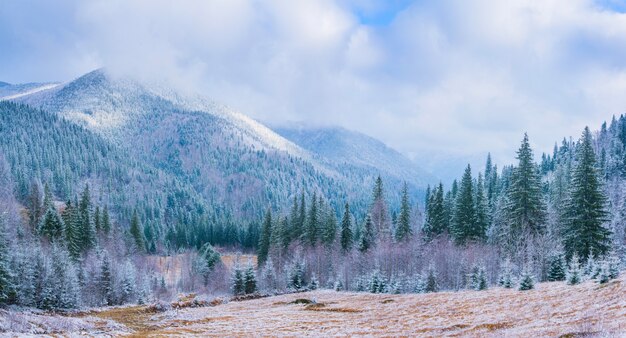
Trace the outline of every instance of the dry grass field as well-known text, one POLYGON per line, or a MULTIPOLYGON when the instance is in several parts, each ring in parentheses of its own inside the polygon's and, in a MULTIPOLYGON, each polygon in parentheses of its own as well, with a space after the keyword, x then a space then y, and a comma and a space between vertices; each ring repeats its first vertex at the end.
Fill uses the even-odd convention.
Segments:
POLYGON ((525 292, 496 288, 483 291, 442 292, 433 294, 399 295, 336 292, 327 290, 285 295, 245 301, 232 302, 210 307, 177 309, 159 313, 151 313, 144 307, 112 309, 89 315, 106 320, 112 320, 126 326, 131 335, 140 336, 366 336, 413 336, 436 337, 445 336, 490 337, 549 337, 626 336, 626 279, 622 277, 602 286, 590 281, 574 287, 561 282, 538 284, 535 290, 525 292), (315 302, 308 304, 296 304, 296 299, 306 299, 315 302))

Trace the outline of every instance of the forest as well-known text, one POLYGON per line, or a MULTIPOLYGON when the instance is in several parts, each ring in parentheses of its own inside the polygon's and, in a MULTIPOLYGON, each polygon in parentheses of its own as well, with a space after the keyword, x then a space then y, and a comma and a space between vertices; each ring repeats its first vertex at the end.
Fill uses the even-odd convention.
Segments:
POLYGON ((588 278, 604 283, 617 277, 626 259, 626 189, 626 117, 614 118, 593 133, 586 127, 578 140, 565 139, 536 164, 527 134, 523 136, 514 165, 498 168, 488 155, 484 169, 474 170, 468 165, 462 177, 447 187, 440 183, 428 188, 422 200, 412 200, 407 184, 399 191, 388 191, 381 176, 372 183, 371 200, 367 206, 326 196, 320 191, 304 189, 292 196, 288 206, 270 205, 262 217, 236 218, 226 206, 208 202, 185 182, 131 156, 98 135, 53 114, 21 104, 0 102, 0 221, 0 304, 20 307, 59 310, 169 300, 178 293, 193 292, 209 294, 276 294, 321 288, 378 293, 417 293, 467 289, 483 290, 497 285, 522 290, 532 289, 535 282, 563 280, 575 285, 588 278), (184 261, 181 279, 173 280, 165 277, 154 258, 164 256, 177 257, 184 261), (256 253, 256 264, 238 257, 237 253, 256 253), (221 259, 222 255, 235 255, 234 267, 228 267, 221 259))

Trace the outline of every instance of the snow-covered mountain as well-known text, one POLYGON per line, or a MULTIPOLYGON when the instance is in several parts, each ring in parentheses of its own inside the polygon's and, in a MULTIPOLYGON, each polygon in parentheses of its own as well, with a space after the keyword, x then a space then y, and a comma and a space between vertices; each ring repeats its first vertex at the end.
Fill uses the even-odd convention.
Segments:
POLYGON ((307 127, 303 125, 292 125, 288 126, 274 127, 274 131, 305 149, 326 159, 339 166, 350 166, 364 170, 376 172, 389 177, 406 181, 416 186, 425 186, 436 182, 436 178, 418 166, 399 152, 389 147, 380 141, 364 134, 339 127, 307 127))
POLYGON ((137 158, 190 184, 212 204, 230 207, 238 215, 257 215, 270 205, 284 207, 302 190, 309 192, 317 191, 333 201, 351 200, 356 207, 367 207, 373 181, 379 173, 387 179, 392 202, 396 201, 401 181, 407 181, 416 198, 430 177, 399 154, 376 140, 363 135, 339 129, 334 130, 335 137, 327 141, 336 143, 334 147, 329 143, 314 147, 298 138, 285 138, 262 124, 238 112, 199 96, 183 95, 163 85, 145 84, 129 78, 112 76, 100 68, 68 83, 24 87, 21 91, 15 86, 4 98, 25 103, 59 114, 68 120, 86 127, 137 158))

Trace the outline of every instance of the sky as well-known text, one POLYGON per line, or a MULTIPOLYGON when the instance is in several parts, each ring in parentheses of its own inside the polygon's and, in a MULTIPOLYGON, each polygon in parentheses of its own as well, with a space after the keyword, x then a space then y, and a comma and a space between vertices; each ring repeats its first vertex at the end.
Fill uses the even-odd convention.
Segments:
POLYGON ((626 0, 515 0, 499 1, 477 0, 440 0, 436 1, 380 0, 256 0, 192 1, 139 0, 67 1, 0 1, 0 81, 14 83, 56 81, 68 81, 101 66, 116 74, 136 76, 140 79, 166 81, 183 91, 198 91, 272 126, 300 121, 310 125, 338 125, 374 136, 421 163, 448 156, 483 158, 489 151, 498 163, 512 163, 523 134, 527 131, 537 156, 565 136, 577 138, 586 124, 596 130, 601 122, 626 111, 626 0))

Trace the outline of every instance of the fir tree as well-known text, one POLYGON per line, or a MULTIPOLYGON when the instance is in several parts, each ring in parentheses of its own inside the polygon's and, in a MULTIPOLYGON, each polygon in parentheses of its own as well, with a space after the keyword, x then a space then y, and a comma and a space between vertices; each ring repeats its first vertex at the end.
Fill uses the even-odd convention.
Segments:
POLYGON ((258 255, 258 267, 261 268, 267 260, 268 258, 270 248, 272 228, 272 220, 271 209, 268 209, 265 215, 261 233, 259 238, 258 255))
POLYGON ((536 235, 544 232, 546 217, 545 206, 543 202, 541 181, 537 167, 533 160, 533 153, 529 143, 527 134, 525 134, 522 143, 517 153, 518 166, 514 168, 508 193, 508 203, 506 210, 510 231, 507 235, 507 243, 513 243, 522 240, 524 234, 536 235))
POLYGON ((257 282, 256 275, 254 269, 252 265, 248 265, 245 272, 243 277, 244 281, 244 293, 247 294, 252 294, 256 292, 257 290, 257 282))
POLYGON ((64 232, 64 226, 63 222, 61 218, 55 209, 51 206, 45 213, 40 226, 39 229, 40 234, 44 235, 49 239, 53 241, 58 239, 62 237, 64 232))
POLYGON ((472 268, 469 278, 470 282, 469 284, 470 288, 477 291, 486 290, 488 286, 488 284, 484 267, 476 265, 472 268))
POLYGON ((63 218, 65 227, 64 230, 65 241, 69 255, 74 261, 78 260, 81 252, 81 237, 79 232, 80 226, 80 215, 78 209, 75 205, 72 205, 71 200, 68 200, 66 204, 65 210, 63 211, 62 218, 63 218))
POLYGON ((101 299, 103 300, 104 304, 109 306, 114 305, 114 296, 113 275, 110 257, 106 251, 102 253, 102 257, 99 276, 98 277, 98 288, 101 295, 101 299))
MULTIPOLYGON (((12 275, 9 264, 9 250, 8 245, 6 240, 5 223, 4 218, 0 214, 0 305, 5 304, 10 301, 13 296, 14 292, 14 286, 12 282, 12 275)), ((20 276, 21 279, 25 276, 20 276)))
POLYGON ((288 287, 291 289, 298 291, 305 287, 304 278, 304 264, 297 260, 296 260, 290 270, 287 283, 288 287))
POLYGON ((361 236, 359 245, 359 249, 361 252, 365 252, 369 250, 373 246, 374 242, 374 226, 371 218, 369 214, 368 214, 365 221, 364 230, 361 236))
POLYGON ((429 240, 447 231, 448 225, 448 218, 446 215, 446 203, 444 199, 443 183, 439 183, 438 187, 435 188, 428 203, 427 214, 427 220, 423 230, 425 237, 429 240))
POLYGON ((352 225, 351 219, 350 208, 348 203, 346 203, 344 212, 341 224, 341 236, 340 240, 342 249, 345 252, 349 251, 352 247, 353 242, 352 225))
POLYGON ((596 162, 589 127, 585 127, 579 146, 577 164, 573 171, 571 187, 568 202, 566 206, 566 221, 564 245, 567 256, 571 257, 576 253, 580 257, 587 257, 592 254, 596 257, 605 255, 610 249, 609 243, 611 234, 610 230, 606 229, 603 225, 608 219, 608 214, 606 210, 607 198, 603 191, 596 167, 596 162))
POLYGON ((520 282, 518 290, 523 291, 534 289, 534 278, 530 272, 526 269, 525 269, 522 274, 521 279, 520 277, 520 282))
POLYGON ((561 281, 565 280, 566 276, 566 265, 565 260, 562 254, 558 254, 552 256, 550 260, 550 264, 547 278, 549 282, 550 281, 561 281))
POLYGON ((102 222, 101 220, 102 226, 102 230, 104 234, 108 236, 111 230, 111 223, 109 214, 108 210, 108 206, 105 206, 103 211, 102 218, 102 222))
POLYGON ((412 231, 410 221, 410 215, 411 211, 410 206, 408 194, 408 187, 406 181, 403 186, 401 197, 401 205, 397 228, 395 236, 397 241, 402 241, 410 238, 412 231))
POLYGON ((82 194, 79 206, 80 216, 81 223, 80 224, 81 247, 84 251, 90 249, 95 246, 96 242, 96 238, 95 227, 91 215, 91 199, 90 194, 89 185, 86 185, 84 190, 82 194))
POLYGON ((334 210, 329 210, 325 218, 323 231, 322 234, 322 242, 328 247, 334 244, 336 238, 337 232, 337 221, 334 210))
POLYGON ((237 296, 242 295, 245 293, 245 288, 244 273, 238 264, 237 263, 233 269, 232 282, 232 289, 233 295, 237 296))
POLYGON ((436 292, 439 290, 439 286, 437 280, 437 276, 436 271, 433 265, 431 264, 428 269, 427 272, 425 279, 424 292, 428 293, 432 292, 436 292))
POLYGON ((513 270, 512 265, 509 259, 507 259, 502 266, 500 271, 498 284, 503 287, 506 288, 512 288, 514 283, 513 280, 513 270))
POLYGON ((575 285, 580 283, 582 280, 582 274, 580 266, 580 261, 577 255, 575 254, 574 254, 571 259, 568 270, 566 278, 567 282, 567 284, 571 285, 575 285))
POLYGON ((476 219, 475 228, 473 232, 476 234, 477 239, 484 239, 486 235, 487 229, 489 226, 489 213, 487 199, 484 192, 484 184, 483 179, 481 174, 479 173, 476 185, 475 208, 476 214, 476 219))
POLYGON ((317 243, 318 238, 319 234, 319 218, 318 205, 317 200, 316 193, 314 193, 311 201, 311 205, 309 210, 307 220, 306 222, 305 243, 312 247, 314 247, 317 243))
POLYGON ((375 183, 373 191, 373 201, 370 210, 370 216, 373 226, 373 242, 378 238, 383 239, 391 239, 391 226, 387 202, 385 201, 383 183, 382 178, 378 176, 375 183))
POLYGON ((134 242, 135 248, 141 252, 145 251, 144 238, 141 229, 142 229, 136 208, 133 213, 130 225, 130 234, 134 242))
POLYGON ((456 206, 454 211, 453 224, 451 231, 451 233, 458 244, 463 244, 470 240, 480 238, 481 236, 475 232, 476 216, 474 201, 473 185, 470 166, 468 165, 462 178, 458 193, 456 199, 456 206))

